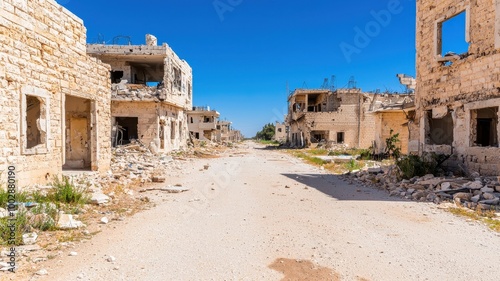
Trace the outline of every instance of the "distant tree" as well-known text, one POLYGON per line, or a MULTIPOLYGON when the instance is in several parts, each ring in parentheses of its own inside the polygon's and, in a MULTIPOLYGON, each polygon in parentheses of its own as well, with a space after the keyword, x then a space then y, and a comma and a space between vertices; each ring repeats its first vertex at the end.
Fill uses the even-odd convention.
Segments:
POLYGON ((257 132, 255 139, 266 140, 272 140, 275 134, 275 125, 271 123, 267 124, 266 124, 261 131, 257 132))

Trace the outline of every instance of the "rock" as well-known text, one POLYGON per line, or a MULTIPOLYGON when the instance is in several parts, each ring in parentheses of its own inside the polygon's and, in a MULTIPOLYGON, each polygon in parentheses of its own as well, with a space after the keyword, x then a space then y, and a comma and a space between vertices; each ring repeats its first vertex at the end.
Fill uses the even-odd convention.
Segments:
POLYGON ((93 193, 91 198, 90 201, 93 205, 94 204, 98 205, 108 203, 110 199, 111 198, 102 193, 93 193))
POLYGON ((472 182, 466 186, 469 187, 471 189, 481 189, 483 186, 482 182, 478 181, 473 181, 475 182, 472 182))
POLYGON ((407 190, 407 195, 410 195, 414 193, 415 191, 415 189, 411 188, 407 190))
POLYGON ((48 275, 48 271, 45 269, 40 269, 40 270, 36 272, 36 276, 37 275, 41 276, 48 275))
POLYGON ((204 164, 204 170, 208 170, 210 166, 211 165, 206 164, 205 166, 204 164))
POLYGON ((472 172, 471 174, 471 178, 476 178, 480 177, 480 174, 477 172, 472 172))
POLYGON ((490 193, 494 192, 494 189, 489 187, 486 187, 486 186, 480 189, 480 190, 485 193, 490 193))
POLYGON ((78 253, 73 251, 69 253, 69 256, 77 256, 78 253))
POLYGON ((475 203, 478 203, 480 199, 481 195, 477 194, 479 195, 476 195, 472 197, 471 196, 471 201, 475 203))
POLYGON ((453 195, 453 199, 454 199, 456 203, 457 199, 467 201, 471 201, 472 195, 471 193, 470 193, 461 192, 457 193, 453 195))
POLYGON ((162 176, 153 176, 152 178, 152 182, 158 183, 162 183, 166 181, 166 178, 162 176))
POLYGON ((35 244, 38 236, 37 233, 33 232, 34 233, 27 233, 22 235, 23 243, 25 245, 31 245, 35 244))
POLYGON ((421 178, 425 181, 428 180, 435 178, 434 177, 434 175, 432 174, 427 174, 421 178))
POLYGON ((106 217, 102 217, 104 218, 101 218, 100 222, 104 224, 105 224, 109 223, 109 219, 106 217))
POLYGON ((111 256, 108 256, 106 260, 109 262, 113 262, 117 260, 116 259, 115 257, 110 255, 111 256))
POLYGON ((59 214, 59 219, 56 226, 60 229, 74 229, 85 226, 81 221, 75 220, 73 219, 73 215, 66 214, 62 213, 59 214))
POLYGON ((449 182, 442 182, 440 186, 441 190, 449 190, 451 187, 451 183, 449 182))
POLYGON ((478 203, 482 204, 493 205, 498 205, 500 202, 500 198, 495 198, 497 199, 489 200, 483 200, 478 203))
POLYGON ((496 186, 495 187, 496 192, 500 192, 500 185, 496 186))
POLYGON ((483 196, 484 199, 489 200, 493 200, 497 198, 494 194, 488 193, 484 193, 483 196))
POLYGON ((428 194, 424 191, 416 191, 416 192, 412 194, 412 198, 415 200, 421 200, 421 199, 426 197, 427 195, 428 194))

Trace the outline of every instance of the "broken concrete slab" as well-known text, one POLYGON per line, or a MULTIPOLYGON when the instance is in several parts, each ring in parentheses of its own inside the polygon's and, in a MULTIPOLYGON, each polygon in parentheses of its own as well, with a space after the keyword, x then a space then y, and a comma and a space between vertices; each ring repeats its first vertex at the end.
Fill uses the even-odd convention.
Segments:
POLYGON ((96 192, 98 193, 93 193, 91 198, 90 201, 93 205, 94 204, 98 205, 107 203, 110 201, 110 197, 102 193, 96 192))
POLYGON ((59 217, 56 227, 60 229, 74 229, 82 227, 86 226, 80 221, 73 219, 73 215, 72 215, 61 213, 60 212, 59 217))

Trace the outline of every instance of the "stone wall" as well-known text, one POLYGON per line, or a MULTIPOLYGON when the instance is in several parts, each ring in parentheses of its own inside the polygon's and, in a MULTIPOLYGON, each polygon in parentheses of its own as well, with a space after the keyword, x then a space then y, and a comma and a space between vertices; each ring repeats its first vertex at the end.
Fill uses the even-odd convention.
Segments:
POLYGON ((409 133, 405 112, 377 112, 376 127, 376 153, 383 153, 386 148, 386 139, 390 137, 390 130, 392 129, 394 134, 399 134, 399 141, 396 145, 401 148, 401 154, 408 154, 408 145, 409 133))
POLYGON ((111 114, 114 120, 117 117, 137 117, 138 121, 137 128, 139 140, 148 146, 154 145, 159 151, 168 151, 186 148, 188 136, 188 130, 186 116, 185 112, 177 107, 169 105, 165 103, 149 102, 138 102, 122 101, 124 102, 113 101, 112 104, 111 114))
POLYGON ((417 2, 417 120, 420 130, 418 141, 413 138, 412 142, 418 142, 420 152, 431 151, 439 153, 454 154, 459 164, 467 170, 479 172, 485 175, 498 175, 500 171, 500 149, 498 143, 500 128, 498 124, 498 113, 500 106, 500 55, 497 50, 500 46, 500 2, 496 0, 458 1, 449 0, 439 1, 423 0, 417 2), (465 10, 467 21, 464 32, 470 42, 467 53, 454 57, 443 58, 442 53, 439 49, 440 35, 440 24, 456 15, 465 10), (492 122, 497 124, 490 127, 488 134, 494 135, 495 139, 486 145, 478 143, 478 132, 477 117, 474 112, 485 107, 497 112, 492 122), (436 129, 431 126, 430 122, 437 120, 447 113, 451 114, 453 122, 450 129, 453 135, 450 143, 443 144, 432 140, 443 135, 441 128, 436 129))
MULTIPOLYGON (((65 120, 64 113, 66 96, 75 96, 90 100, 92 104, 93 126, 91 136, 92 169, 106 172, 110 165, 110 125, 109 68, 97 60, 86 55, 86 31, 82 20, 52 0, 2 0, 0 4, 1 15, 0 22, 0 171, 6 171, 8 165, 14 165, 18 173, 19 185, 23 185, 43 181, 52 175, 60 173, 65 159, 65 120), (41 114, 35 128, 26 119, 25 114, 33 105, 33 97, 40 101, 41 114), (40 131, 42 139, 35 147, 28 147, 27 141, 30 130, 40 131)), ((2 173, 2 181, 5 181, 5 173, 2 173)))

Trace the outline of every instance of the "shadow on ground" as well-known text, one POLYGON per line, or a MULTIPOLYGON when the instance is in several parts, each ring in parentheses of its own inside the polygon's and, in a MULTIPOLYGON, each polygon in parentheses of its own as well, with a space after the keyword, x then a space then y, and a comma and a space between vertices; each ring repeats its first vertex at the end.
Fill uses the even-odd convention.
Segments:
POLYGON ((287 177, 310 188, 316 189, 327 195, 339 200, 376 201, 407 201, 400 198, 392 197, 385 191, 376 189, 375 187, 365 187, 360 185, 355 182, 352 183, 348 180, 344 181, 340 176, 329 174, 311 174, 289 173, 281 174, 287 177))

